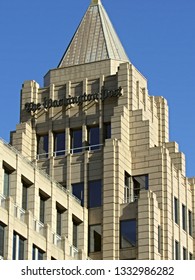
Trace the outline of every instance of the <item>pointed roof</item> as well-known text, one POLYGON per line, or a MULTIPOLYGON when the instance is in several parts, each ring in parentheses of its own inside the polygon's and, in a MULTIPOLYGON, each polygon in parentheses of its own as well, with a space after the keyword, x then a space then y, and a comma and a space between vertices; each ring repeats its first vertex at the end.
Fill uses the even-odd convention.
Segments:
POLYGON ((100 0, 92 0, 92 1, 74 35, 60 62, 58 66, 59 68, 64 67, 82 64, 99 61, 107 59, 111 59, 120 60, 125 62, 129 61, 129 60, 119 39, 107 14, 100 0))

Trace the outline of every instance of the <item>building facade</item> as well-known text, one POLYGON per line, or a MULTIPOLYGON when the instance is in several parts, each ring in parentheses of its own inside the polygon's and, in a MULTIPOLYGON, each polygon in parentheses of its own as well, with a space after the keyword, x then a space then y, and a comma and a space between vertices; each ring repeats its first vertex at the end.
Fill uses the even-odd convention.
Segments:
POLYGON ((150 96, 147 87, 147 80, 130 62, 118 37, 100 0, 92 1, 57 68, 49 70, 44 79, 44 86, 40 87, 35 81, 25 81, 21 91, 20 121, 15 131, 11 133, 10 145, 0 141, 0 199, 0 255, 5 259, 49 259, 140 260, 194 259, 194 247, 195 179, 185 177, 185 157, 179 150, 177 142, 169 142, 169 122, 167 101, 162 97, 150 96))

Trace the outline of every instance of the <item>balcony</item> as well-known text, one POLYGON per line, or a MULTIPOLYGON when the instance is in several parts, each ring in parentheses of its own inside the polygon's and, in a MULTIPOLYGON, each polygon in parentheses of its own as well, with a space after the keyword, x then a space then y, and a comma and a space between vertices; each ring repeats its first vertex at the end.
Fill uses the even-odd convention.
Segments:
POLYGON ((14 216, 20 220, 20 221, 25 222, 25 213, 26 213, 24 209, 20 208, 18 205, 14 204, 14 216))
POLYGON ((54 158, 62 156, 69 154, 74 154, 81 153, 87 151, 91 152, 94 151, 98 151, 102 149, 103 144, 95 144, 97 145, 84 146, 76 148, 72 148, 67 150, 61 150, 53 152, 53 154, 46 153, 42 154, 38 154, 36 157, 37 160, 47 159, 51 157, 55 157, 54 158))
POLYGON ((0 207, 4 208, 5 210, 6 208, 5 204, 6 198, 4 195, 0 194, 0 207))

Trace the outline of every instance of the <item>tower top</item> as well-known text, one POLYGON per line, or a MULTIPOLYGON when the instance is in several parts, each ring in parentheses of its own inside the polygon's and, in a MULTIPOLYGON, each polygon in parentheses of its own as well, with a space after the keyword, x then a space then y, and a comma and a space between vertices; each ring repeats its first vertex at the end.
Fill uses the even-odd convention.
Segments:
POLYGON ((96 5, 101 4, 101 0, 92 0, 91 5, 96 5))
POLYGON ((107 14, 100 0, 92 0, 92 1, 87 10, 71 41, 62 58, 58 66, 58 68, 100 61, 109 59, 118 60, 124 62, 128 62, 129 60, 121 43, 107 14))

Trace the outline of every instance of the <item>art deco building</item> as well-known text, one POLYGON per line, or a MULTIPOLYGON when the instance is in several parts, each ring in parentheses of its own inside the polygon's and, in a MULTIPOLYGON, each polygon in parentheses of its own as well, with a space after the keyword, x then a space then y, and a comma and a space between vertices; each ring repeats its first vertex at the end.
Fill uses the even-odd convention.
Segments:
POLYGON ((49 70, 44 79, 44 86, 40 87, 35 81, 25 81, 21 91, 20 123, 11 135, 10 145, 0 141, 0 255, 5 259, 100 259, 109 260, 128 259, 151 260, 194 259, 194 246, 195 179, 187 178, 185 172, 185 156, 179 151, 177 142, 169 142, 168 111, 167 101, 163 97, 149 96, 146 78, 131 64, 100 0, 93 0, 83 18, 57 68, 49 70))

